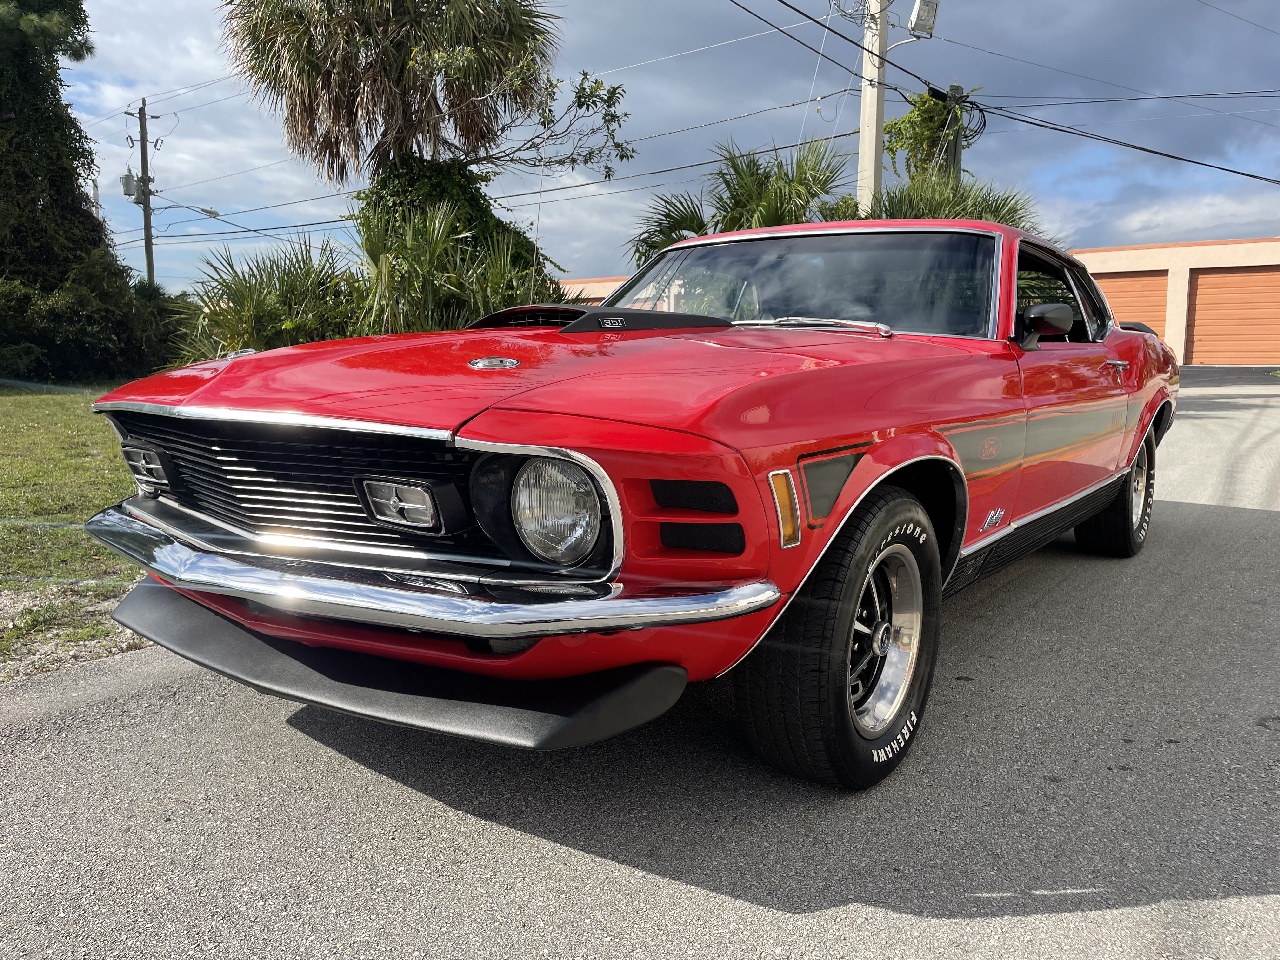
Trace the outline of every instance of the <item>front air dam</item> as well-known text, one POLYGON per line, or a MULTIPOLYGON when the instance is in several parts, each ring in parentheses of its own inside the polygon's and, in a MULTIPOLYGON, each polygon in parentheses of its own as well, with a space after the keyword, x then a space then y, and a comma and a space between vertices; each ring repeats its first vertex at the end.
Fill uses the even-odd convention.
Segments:
POLYGON ((317 647, 256 634, 154 580, 136 586, 117 607, 113 618, 125 627, 190 660, 265 693, 382 722, 534 750, 552 750, 595 742, 632 729, 666 712, 682 694, 687 682, 687 670, 675 664, 641 664, 565 679, 527 681, 492 678, 336 649, 317 647))

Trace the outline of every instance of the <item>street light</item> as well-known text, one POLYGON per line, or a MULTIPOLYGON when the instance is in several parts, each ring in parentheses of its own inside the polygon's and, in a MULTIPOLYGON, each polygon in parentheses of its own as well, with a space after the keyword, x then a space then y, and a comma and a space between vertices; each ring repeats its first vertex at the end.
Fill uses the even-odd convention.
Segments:
POLYGON ((934 29, 940 0, 916 0, 915 4, 908 22, 907 29, 913 39, 931 39, 934 29))

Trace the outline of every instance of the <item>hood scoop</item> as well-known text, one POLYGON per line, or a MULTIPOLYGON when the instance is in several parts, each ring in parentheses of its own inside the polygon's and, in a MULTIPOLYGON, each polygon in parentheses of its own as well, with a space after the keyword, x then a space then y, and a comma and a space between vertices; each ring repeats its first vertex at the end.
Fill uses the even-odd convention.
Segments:
POLYGON ((614 332, 704 328, 728 328, 734 325, 724 318, 702 315, 650 310, 602 307, 585 308, 568 305, 539 304, 505 309, 489 315, 470 324, 468 329, 501 328, 554 327, 565 333, 614 332))

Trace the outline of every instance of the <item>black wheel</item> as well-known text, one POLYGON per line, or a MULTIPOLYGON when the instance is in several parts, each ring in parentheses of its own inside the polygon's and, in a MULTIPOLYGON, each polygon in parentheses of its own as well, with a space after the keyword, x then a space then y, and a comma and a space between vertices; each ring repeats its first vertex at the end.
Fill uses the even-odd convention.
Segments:
POLYGON ((1150 432, 1141 446, 1132 466, 1114 501, 1103 510, 1075 527, 1076 543, 1086 551, 1100 555, 1126 558, 1134 556, 1141 551, 1147 537, 1153 509, 1155 482, 1155 445, 1150 432))
POLYGON ((736 706, 749 742, 764 759, 791 773, 820 782, 861 789, 876 784, 897 768, 919 728, 932 679, 940 631, 941 574, 938 546, 929 517, 919 502, 904 490, 889 487, 870 495, 835 539, 799 596, 762 642, 734 672, 736 706))

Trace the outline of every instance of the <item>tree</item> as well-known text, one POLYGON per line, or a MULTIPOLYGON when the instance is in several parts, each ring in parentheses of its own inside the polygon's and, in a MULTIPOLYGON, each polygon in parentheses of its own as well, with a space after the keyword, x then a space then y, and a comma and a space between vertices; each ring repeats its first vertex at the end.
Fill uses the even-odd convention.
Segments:
MULTIPOLYGON (((884 123, 884 150, 888 154, 895 175, 901 176, 898 166, 898 153, 903 151, 905 171, 909 179, 947 172, 949 148, 958 132, 961 148, 968 148, 976 142, 985 128, 985 117, 979 112, 971 117, 973 110, 960 95, 960 87, 953 87, 955 98, 940 99, 927 93, 905 95, 911 107, 906 114, 884 123)), ((948 171, 958 178, 960 169, 948 171)), ((966 95, 976 92, 977 87, 966 95)))
POLYGON ((87 380, 114 378, 150 372, 165 361, 173 304, 158 287, 136 282, 107 245, 105 228, 93 211, 82 181, 95 171, 88 139, 63 100, 59 59, 82 60, 92 52, 82 0, 0 0, 0 376, 87 380))
POLYGON ((786 156, 775 150, 768 156, 739 150, 732 142, 713 148, 721 163, 708 177, 708 186, 701 194, 685 193, 655 196, 641 219, 639 232, 631 239, 632 254, 638 266, 669 244, 689 237, 736 230, 856 217, 856 200, 839 192, 847 183, 848 157, 826 140, 815 140, 805 143, 786 156))
POLYGON ((92 53, 86 16, 81 0, 0 0, 0 276, 23 282, 45 293, 56 288, 89 251, 106 243, 104 228, 94 213, 81 181, 93 173, 94 161, 89 141, 62 99, 59 57, 78 62, 92 53))
POLYGON ((1002 188, 992 183, 969 178, 953 179, 948 175, 919 177, 887 186, 876 198, 868 215, 870 219, 957 219, 990 221, 1044 236, 1044 227, 1034 200, 1029 194, 1012 188, 1002 188))
POLYGON ((612 161, 630 158, 632 150, 617 138, 623 89, 582 75, 566 96, 549 71, 558 43, 555 17, 537 0, 226 0, 226 39, 235 65, 266 103, 283 114, 287 144, 297 155, 315 163, 328 178, 343 183, 359 172, 375 178, 403 157, 461 161, 471 167, 517 166, 556 169, 585 165, 612 173, 612 161))

